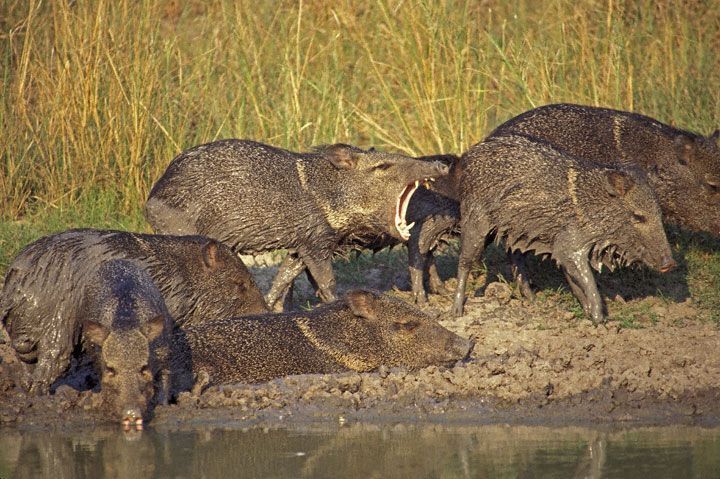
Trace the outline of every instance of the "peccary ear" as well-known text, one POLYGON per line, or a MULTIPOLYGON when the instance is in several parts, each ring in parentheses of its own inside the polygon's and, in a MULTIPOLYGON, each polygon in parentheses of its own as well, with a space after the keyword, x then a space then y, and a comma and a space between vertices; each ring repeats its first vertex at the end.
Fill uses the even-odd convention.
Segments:
POLYGON ((707 173, 704 177, 705 183, 709 186, 715 188, 720 188, 720 176, 714 175, 707 173))
POLYGON ((351 310, 355 316, 367 318, 372 320, 377 318, 372 303, 375 299, 372 292, 364 290, 354 290, 346 293, 346 300, 351 310))
POLYGON ((202 253, 203 261, 205 265, 208 269, 212 270, 216 269, 220 262, 219 255, 219 246, 217 242, 212 239, 203 245, 202 249, 202 253))
POLYGON ((684 135, 678 135, 675 139, 675 143, 677 151, 678 160, 681 164, 686 165, 691 161, 692 154, 694 147, 692 139, 684 135))
POLYGON ((100 346, 102 346, 104 342, 109 334, 109 329, 102 325, 95 322, 86 320, 87 321, 83 321, 83 335, 93 344, 100 346))
POLYGON ((717 143, 720 138, 720 129, 716 129, 710 137, 711 140, 717 143))
POLYGON ((161 314, 155 317, 142 326, 141 331, 144 336, 149 340, 147 341, 152 341, 161 335, 164 330, 165 324, 165 316, 161 314))
POLYGON ((341 169, 348 170, 356 168, 358 160, 357 152, 356 152, 344 145, 333 145, 325 148, 325 156, 336 168, 341 169))
POLYGON ((608 170, 605 174, 606 179, 605 186, 607 192, 612 196, 624 196, 634 187, 635 183, 631 177, 625 173, 614 170, 608 170))

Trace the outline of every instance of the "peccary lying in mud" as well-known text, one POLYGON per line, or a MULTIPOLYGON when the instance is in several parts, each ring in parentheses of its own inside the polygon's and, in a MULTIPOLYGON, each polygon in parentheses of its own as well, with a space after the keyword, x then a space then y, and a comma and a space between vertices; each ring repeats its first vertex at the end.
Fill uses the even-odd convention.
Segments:
MULTIPOLYGON (((459 157, 449 154, 416 157, 417 160, 433 163, 441 162, 449 168, 450 175, 440 177, 431 183, 427 182, 419 186, 409 201, 406 216, 409 225, 414 225, 407 243, 410 275, 415 302, 421 304, 427 303, 427 298, 424 283, 426 279, 431 292, 436 293, 444 292, 444 284, 439 275, 434 260, 433 252, 442 238, 457 231, 460 213, 454 184, 455 180, 454 169, 459 157)), ((352 238, 340 245, 342 250, 369 249, 375 252, 387 247, 393 247, 402 241, 385 234, 373 238, 352 238)), ((283 260, 270 291, 280 291, 281 286, 287 284, 286 277, 295 277, 307 269, 297 255, 290 254, 283 260)), ((286 289, 278 294, 279 299, 291 294, 290 284, 286 289)), ((316 284, 314 278, 308 273, 311 284, 316 284)))
POLYGON ((497 135, 473 146, 461 158, 462 175, 460 181, 461 211, 461 249, 458 268, 458 283, 453 309, 454 316, 462 316, 466 282, 471 262, 483 252, 487 238, 493 233, 498 241, 504 241, 509 250, 551 256, 562 268, 571 289, 589 316, 596 322, 604 322, 604 305, 600 296, 590 266, 600 271, 603 264, 612 268, 641 261, 662 272, 672 269, 675 265, 661 222, 661 213, 652 190, 642 174, 636 171, 607 167, 565 154, 545 142, 521 135, 497 135))
POLYGON ((72 330, 75 336, 82 329, 82 339, 101 350, 96 354, 96 363, 99 367, 103 404, 110 416, 126 425, 140 426, 156 393, 158 403, 167 403, 170 381, 168 365, 169 345, 169 334, 172 328, 172 321, 161 294, 146 271, 134 262, 126 260, 111 260, 102 264, 97 271, 89 280, 81 299, 80 306, 74 315, 64 317, 66 323, 62 327, 72 330))
POLYGON ((245 382, 261 382, 291 374, 328 373, 352 370, 357 371, 370 371, 382 365, 418 368, 434 364, 452 363, 467 357, 473 346, 471 342, 447 330, 418 309, 400 300, 367 290, 355 290, 347 293, 343 299, 320 306, 309 312, 299 312, 258 315, 190 326, 177 331, 173 343, 173 390, 188 389, 192 384, 192 373, 207 379, 213 384, 245 382))
POLYGON ((129 259, 145 269, 161 292, 171 316, 180 325, 268 311, 261 294, 243 263, 230 249, 214 240, 197 236, 180 237, 85 229, 78 229, 44 237, 24 248, 8 267, 0 302, 0 319, 4 323, 14 348, 24 362, 37 362, 32 375, 30 391, 39 394, 47 393, 51 385, 67 367, 76 339, 73 324, 89 282, 100 266, 110 259, 129 259))
POLYGON ((654 191, 665 219, 679 224, 689 229, 703 231, 720 236, 720 164, 719 129, 708 138, 669 126, 643 115, 610 109, 568 104, 553 104, 530 110, 501 124, 491 135, 518 133, 543 139, 569 154, 607 166, 635 166, 645 171, 650 185, 654 191))
POLYGON ((409 201, 419 182, 447 174, 448 169, 444 164, 419 161, 408 157, 339 144, 317 148, 313 153, 297 153, 247 140, 223 140, 189 149, 174 159, 152 189, 145 207, 146 218, 156 232, 176 234, 203 234, 228 244, 236 253, 255 254, 277 249, 288 249, 295 263, 284 270, 265 299, 270 307, 303 268, 298 262, 305 263, 316 282, 321 300, 335 300, 335 281, 331 265, 331 257, 343 243, 368 242, 384 234, 404 241, 409 238, 411 226, 405 221, 409 201))

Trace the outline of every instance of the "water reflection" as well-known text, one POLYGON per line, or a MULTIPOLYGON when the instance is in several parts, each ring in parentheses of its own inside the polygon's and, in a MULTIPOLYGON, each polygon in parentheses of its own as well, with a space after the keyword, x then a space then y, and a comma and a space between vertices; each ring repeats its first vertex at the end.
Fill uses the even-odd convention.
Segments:
POLYGON ((0 478, 48 477, 67 478, 100 477, 137 479, 147 477, 172 478, 214 478, 237 477, 268 478, 308 477, 319 478, 390 478, 413 477, 456 478, 506 477, 510 478, 689 477, 717 477, 720 470, 720 430, 683 427, 647 428, 612 432, 582 428, 518 427, 495 426, 459 427, 435 425, 406 425, 386 426, 356 424, 342 427, 321 426, 285 429, 199 429, 184 431, 150 430, 126 433, 115 429, 91 432, 34 432, 0 431, 0 478))

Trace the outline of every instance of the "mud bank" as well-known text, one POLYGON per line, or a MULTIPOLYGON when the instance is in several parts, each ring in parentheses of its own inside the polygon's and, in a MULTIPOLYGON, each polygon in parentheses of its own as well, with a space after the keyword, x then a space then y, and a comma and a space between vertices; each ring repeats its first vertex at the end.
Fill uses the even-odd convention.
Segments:
MULTIPOLYGON (((437 312, 441 324, 465 337, 471 337, 477 342, 469 360, 450 367, 430 367, 417 371, 384 368, 374 373, 294 376, 255 385, 212 386, 196 397, 188 392, 180 393, 176 404, 156 408, 152 422, 158 426, 191 423, 235 423, 258 425, 312 421, 434 421, 486 423, 505 422, 524 424, 586 424, 620 422, 631 424, 720 424, 720 332, 716 324, 698 317, 691 301, 671 303, 654 298, 643 306, 648 315, 629 326, 615 320, 597 327, 585 319, 578 319, 559 298, 541 297, 531 303, 515 299, 506 284, 493 283, 486 288, 484 297, 469 298, 466 317, 457 319, 447 316, 450 296, 432 296, 428 310, 437 312)), ((63 385, 51 396, 40 398, 26 397, 17 379, 19 368, 7 343, 0 346, 0 425, 27 427, 68 427, 98 423, 104 420, 94 412, 100 394, 63 385)), ((411 300, 408 292, 393 292, 404 299, 411 300)))

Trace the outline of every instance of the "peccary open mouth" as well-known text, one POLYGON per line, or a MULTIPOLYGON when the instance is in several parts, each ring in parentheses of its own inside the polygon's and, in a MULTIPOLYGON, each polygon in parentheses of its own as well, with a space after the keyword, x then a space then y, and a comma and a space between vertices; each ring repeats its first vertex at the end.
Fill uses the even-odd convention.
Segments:
MULTIPOLYGON (((420 184, 420 180, 417 180, 407 185, 400 194, 397 199, 395 210, 394 224, 402 239, 407 241, 410 237, 410 230, 415 224, 415 222, 408 224, 406 222, 406 215, 410 200, 420 184)), ((435 181, 434 178, 425 178, 423 181, 424 185, 429 188, 429 181, 435 181)))

